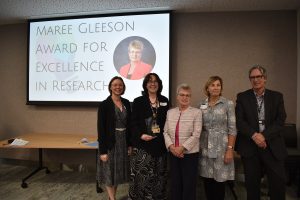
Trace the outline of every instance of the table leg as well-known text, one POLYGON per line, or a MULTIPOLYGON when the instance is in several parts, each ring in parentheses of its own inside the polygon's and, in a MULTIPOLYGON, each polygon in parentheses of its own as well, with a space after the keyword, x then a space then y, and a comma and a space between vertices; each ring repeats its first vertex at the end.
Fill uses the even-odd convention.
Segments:
POLYGON ((296 168, 297 174, 297 180, 296 182, 297 186, 297 197, 300 198, 300 166, 297 166, 297 170, 296 168))
MULTIPOLYGON (((97 179, 96 182, 96 192, 98 193, 102 193, 103 191, 101 187, 100 188, 99 183, 97 179)), ((97 163, 99 158, 98 157, 98 149, 96 149, 96 174, 97 172, 97 163)))
POLYGON ((46 170, 46 174, 49 174, 50 172, 50 171, 47 167, 43 166, 43 153, 42 148, 39 148, 39 163, 38 167, 27 176, 26 177, 22 179, 22 183, 21 186, 22 188, 26 188, 28 187, 28 183, 27 185, 26 181, 28 179, 41 170, 45 169, 46 170))

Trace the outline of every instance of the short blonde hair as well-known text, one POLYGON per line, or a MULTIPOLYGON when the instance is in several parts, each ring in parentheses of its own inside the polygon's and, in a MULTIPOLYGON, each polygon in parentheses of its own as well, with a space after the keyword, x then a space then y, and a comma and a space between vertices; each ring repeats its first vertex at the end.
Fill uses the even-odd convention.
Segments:
POLYGON ((131 48, 140 49, 142 51, 143 51, 144 45, 141 41, 137 40, 134 40, 130 42, 128 47, 128 51, 130 51, 131 48))
POLYGON ((209 85, 210 85, 214 82, 218 80, 220 81, 221 87, 221 91, 220 96, 222 95, 223 85, 223 81, 221 77, 217 76, 211 76, 206 83, 204 88, 204 92, 207 97, 210 97, 210 95, 208 91, 208 89, 209 85))

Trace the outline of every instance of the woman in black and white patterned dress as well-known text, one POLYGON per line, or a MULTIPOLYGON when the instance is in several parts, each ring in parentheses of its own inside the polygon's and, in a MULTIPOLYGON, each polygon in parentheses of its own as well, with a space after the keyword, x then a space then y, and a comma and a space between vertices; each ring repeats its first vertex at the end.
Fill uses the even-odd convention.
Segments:
POLYGON ((163 128, 165 123, 167 110, 169 109, 169 103, 167 98, 161 95, 162 87, 162 82, 156 73, 149 73, 144 79, 143 84, 144 94, 134 100, 132 107, 132 137, 133 149, 130 167, 131 167, 131 181, 129 187, 129 199, 136 200, 162 200, 166 199, 167 165, 167 152, 164 141, 163 128))
POLYGON ((115 200, 117 185, 128 182, 129 178, 129 154, 131 153, 130 132, 128 127, 130 118, 131 110, 130 104, 128 100, 121 97, 125 90, 125 85, 121 77, 115 77, 110 80, 109 87, 110 96, 100 104, 98 112, 98 132, 99 152, 99 156, 97 170, 97 180, 102 184, 104 184, 110 200, 115 200))

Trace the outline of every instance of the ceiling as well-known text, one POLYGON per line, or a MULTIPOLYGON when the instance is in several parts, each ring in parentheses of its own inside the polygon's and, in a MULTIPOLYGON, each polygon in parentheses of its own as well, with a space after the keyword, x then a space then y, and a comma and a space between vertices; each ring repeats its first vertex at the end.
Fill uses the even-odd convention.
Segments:
POLYGON ((270 10, 296 10, 300 9, 300 0, 0 0, 0 25, 8 24, 21 23, 25 22, 28 19, 43 18, 64 16, 85 15, 91 14, 114 13, 140 11, 173 10, 176 12, 213 12, 236 11, 247 11, 270 10))

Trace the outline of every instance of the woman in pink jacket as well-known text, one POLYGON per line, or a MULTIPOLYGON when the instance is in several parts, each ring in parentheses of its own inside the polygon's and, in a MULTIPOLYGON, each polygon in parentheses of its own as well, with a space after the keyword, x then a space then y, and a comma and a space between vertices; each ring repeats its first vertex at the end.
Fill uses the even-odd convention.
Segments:
POLYGON ((152 66, 148 64, 143 62, 141 59, 144 46, 142 42, 138 40, 134 40, 132 41, 131 41, 128 47, 128 52, 130 63, 129 63, 125 65, 120 68, 120 75, 128 79, 132 80, 136 80, 144 78, 147 74, 151 72, 152 68, 152 66))

